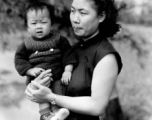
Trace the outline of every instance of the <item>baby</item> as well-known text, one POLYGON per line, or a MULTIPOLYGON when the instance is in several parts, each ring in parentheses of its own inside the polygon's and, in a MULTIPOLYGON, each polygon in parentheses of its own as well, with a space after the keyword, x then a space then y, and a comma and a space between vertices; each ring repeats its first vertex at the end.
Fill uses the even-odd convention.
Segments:
MULTIPOLYGON (((25 22, 27 30, 31 36, 31 37, 25 39, 21 45, 20 45, 15 54, 15 67, 20 75, 25 76, 27 76, 27 84, 29 83, 42 72, 51 68, 53 76, 53 81, 51 81, 51 85, 48 87, 55 93, 64 95, 63 87, 62 83, 63 84, 67 85, 70 81, 73 69, 73 67, 77 64, 77 60, 75 54, 71 52, 70 51, 71 47, 67 39, 61 35, 57 34, 51 32, 54 16, 54 12, 52 6, 42 2, 36 2, 28 6, 25 12, 25 22)), ((47 103, 40 103, 39 106, 41 115, 40 120, 50 120, 51 114, 49 113, 53 112, 56 116, 60 116, 61 119, 65 119, 69 114, 69 110, 65 108, 61 108, 58 106, 47 103)), ((31 85, 31 89, 36 89, 32 84, 31 85)))

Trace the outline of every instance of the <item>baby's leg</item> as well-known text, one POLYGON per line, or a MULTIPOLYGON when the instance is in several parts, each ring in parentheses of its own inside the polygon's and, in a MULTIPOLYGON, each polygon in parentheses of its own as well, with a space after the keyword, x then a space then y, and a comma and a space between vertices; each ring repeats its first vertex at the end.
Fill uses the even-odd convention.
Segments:
POLYGON ((55 115, 53 116, 51 120, 63 120, 68 117, 70 113, 68 109, 64 108, 61 108, 55 105, 56 106, 52 106, 52 110, 55 115))
POLYGON ((49 103, 40 103, 39 106, 40 111, 39 109, 40 116, 40 120, 48 120, 48 118, 49 118, 54 114, 49 114, 52 113, 51 106, 49 103))
MULTIPOLYGON (((54 118, 53 116, 51 120, 63 120, 68 117, 70 113, 68 109, 64 108, 62 108, 56 105, 52 105, 52 112, 55 114, 54 118)), ((52 89, 55 94, 64 95, 65 93, 65 86, 63 86, 63 83, 62 85, 61 80, 54 80, 52 84, 52 89)))
MULTIPOLYGON (((54 115, 54 113, 52 113, 52 105, 49 103, 41 103, 39 104, 40 112, 39 110, 41 117, 40 115, 40 120, 50 120, 54 115)), ((51 90, 51 87, 50 88, 51 90)))
MULTIPOLYGON (((40 103, 39 106, 39 112, 41 116, 40 115, 40 120, 49 120, 46 118, 50 118, 51 114, 50 116, 51 111, 52 113, 51 108, 51 104, 47 103, 40 103)), ((27 82, 25 83, 29 84, 31 81, 31 80, 35 79, 35 78, 31 76, 27 76, 27 81, 26 79, 27 82)), ((31 84, 30 87, 33 89, 38 89, 36 87, 31 84)))

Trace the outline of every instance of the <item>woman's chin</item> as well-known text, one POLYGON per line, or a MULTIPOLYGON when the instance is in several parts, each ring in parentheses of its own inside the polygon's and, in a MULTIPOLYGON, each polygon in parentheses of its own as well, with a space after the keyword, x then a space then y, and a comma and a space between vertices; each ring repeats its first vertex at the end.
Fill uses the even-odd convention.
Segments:
POLYGON ((75 35, 79 37, 83 37, 83 34, 78 32, 75 32, 75 35))

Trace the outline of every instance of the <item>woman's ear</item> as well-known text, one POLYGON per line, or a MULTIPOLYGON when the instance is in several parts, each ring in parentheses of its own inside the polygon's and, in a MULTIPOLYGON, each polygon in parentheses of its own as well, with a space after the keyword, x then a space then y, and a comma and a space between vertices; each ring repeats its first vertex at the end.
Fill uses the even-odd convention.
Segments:
POLYGON ((105 12, 101 12, 103 13, 98 17, 100 17, 99 21, 100 23, 104 21, 106 17, 106 13, 105 12))

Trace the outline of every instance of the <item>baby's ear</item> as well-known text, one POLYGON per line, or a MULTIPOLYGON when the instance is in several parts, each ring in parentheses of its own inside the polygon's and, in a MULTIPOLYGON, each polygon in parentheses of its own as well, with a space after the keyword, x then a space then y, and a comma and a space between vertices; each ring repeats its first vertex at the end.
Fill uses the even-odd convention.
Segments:
POLYGON ((104 21, 106 17, 106 13, 103 11, 99 17, 100 17, 99 21, 100 23, 104 21))
POLYGON ((29 33, 29 28, 26 24, 26 28, 29 33))

